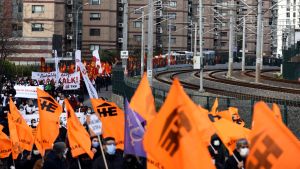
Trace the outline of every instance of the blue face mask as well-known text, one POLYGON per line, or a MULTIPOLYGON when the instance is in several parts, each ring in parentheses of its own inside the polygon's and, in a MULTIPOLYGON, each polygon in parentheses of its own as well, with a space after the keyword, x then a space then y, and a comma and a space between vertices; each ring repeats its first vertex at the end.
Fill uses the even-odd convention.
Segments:
POLYGON ((114 145, 108 145, 106 146, 107 148, 106 152, 110 155, 114 155, 116 151, 116 146, 114 145))
POLYGON ((98 148, 100 144, 98 143, 100 142, 92 142, 92 147, 94 148, 98 148))

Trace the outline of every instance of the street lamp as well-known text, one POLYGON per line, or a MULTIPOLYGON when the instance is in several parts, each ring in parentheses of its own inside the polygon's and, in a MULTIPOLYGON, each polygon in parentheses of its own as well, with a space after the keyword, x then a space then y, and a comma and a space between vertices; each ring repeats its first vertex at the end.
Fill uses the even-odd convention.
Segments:
POLYGON ((77 8, 76 15, 76 29, 75 40, 76 42, 75 47, 77 51, 78 48, 78 21, 79 9, 80 9, 84 6, 89 5, 89 3, 84 3, 86 4, 81 5, 77 8))

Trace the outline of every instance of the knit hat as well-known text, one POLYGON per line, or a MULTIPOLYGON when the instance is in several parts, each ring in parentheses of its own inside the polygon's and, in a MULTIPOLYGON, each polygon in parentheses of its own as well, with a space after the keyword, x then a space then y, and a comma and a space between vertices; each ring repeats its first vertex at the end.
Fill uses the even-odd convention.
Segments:
POLYGON ((57 153, 63 153, 64 152, 66 148, 66 144, 63 142, 56 142, 53 146, 53 151, 57 153))

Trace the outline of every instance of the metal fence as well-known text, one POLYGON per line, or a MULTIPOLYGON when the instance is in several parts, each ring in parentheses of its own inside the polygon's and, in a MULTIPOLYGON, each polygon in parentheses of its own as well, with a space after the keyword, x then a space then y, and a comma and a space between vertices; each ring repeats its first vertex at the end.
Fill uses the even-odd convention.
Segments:
POLYGON ((298 55, 299 57, 300 53, 300 41, 295 45, 293 45, 289 48, 285 50, 283 50, 283 75, 284 79, 295 80, 299 80, 300 78, 300 62, 291 62, 291 58, 296 56, 298 55))
MULTIPOLYGON (((197 104, 209 110, 210 110, 216 98, 218 98, 219 107, 218 108, 219 111, 225 110, 229 107, 237 107, 239 111, 240 116, 245 120, 246 127, 250 127, 252 119, 253 109, 254 104, 261 99, 258 97, 248 98, 250 97, 244 98, 239 96, 233 97, 228 97, 212 95, 192 94, 188 94, 193 101, 197 104)), ((140 77, 124 77, 123 69, 120 67, 115 67, 112 72, 112 86, 113 93, 123 96, 130 100, 134 93, 139 83, 140 77)), ((300 114, 300 108, 287 101, 277 102, 272 98, 267 98, 263 100, 272 108, 272 103, 276 102, 280 107, 284 123, 289 127, 298 138, 300 138, 300 128, 299 124, 300 114)), ((152 87, 152 92, 154 96, 157 110, 161 107, 167 96, 168 92, 168 88, 163 88, 159 86, 154 86, 156 87, 152 87)))

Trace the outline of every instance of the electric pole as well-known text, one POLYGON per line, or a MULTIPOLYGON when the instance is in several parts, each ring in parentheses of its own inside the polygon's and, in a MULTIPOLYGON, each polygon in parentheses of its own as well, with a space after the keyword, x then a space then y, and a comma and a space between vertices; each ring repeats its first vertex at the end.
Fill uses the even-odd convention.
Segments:
POLYGON ((141 44, 141 77, 143 76, 144 72, 144 53, 145 55, 144 49, 144 45, 145 47, 144 42, 144 18, 145 18, 144 14, 144 10, 142 10, 142 29, 141 44))
POLYGON ((203 70, 204 66, 203 59, 203 21, 202 19, 203 15, 202 17, 203 7, 202 0, 199 0, 199 24, 198 22, 199 26, 199 39, 200 43, 199 41, 200 55, 200 85, 199 92, 204 92, 203 85, 203 70))
POLYGON ((168 32, 169 30, 168 35, 169 33, 168 38, 168 66, 170 66, 170 61, 171 57, 170 59, 171 51, 171 21, 170 20, 172 19, 168 18, 169 19, 168 22, 168 32))
POLYGON ((257 31, 256 48, 256 71, 255 82, 258 83, 260 82, 260 75, 261 71, 260 69, 260 65, 262 61, 261 60, 261 50, 262 34, 262 0, 258 0, 258 7, 257 24, 257 31))
POLYGON ((229 51, 228 68, 227 76, 229 79, 232 75, 232 71, 233 57, 233 41, 234 37, 232 36, 234 36, 233 32, 234 27, 233 22, 234 22, 233 9, 234 1, 232 0, 230 4, 230 17, 229 34, 229 51))
MULTIPOLYGON (((128 49, 127 50, 128 42, 128 0, 124 0, 123 17, 123 36, 122 51, 127 51, 128 49)), ((127 59, 122 59, 122 67, 124 68, 124 72, 127 72, 127 59)))
POLYGON ((151 86, 152 84, 152 77, 153 71, 152 73, 153 63, 152 64, 153 56, 153 13, 154 7, 153 0, 148 0, 149 6, 148 11, 149 15, 148 22, 148 36, 147 41, 148 39, 147 48, 148 48, 147 55, 147 71, 148 79, 151 86))
POLYGON ((243 20, 243 35, 242 50, 242 70, 244 73, 245 69, 245 51, 246 49, 245 48, 246 44, 245 46, 246 42, 246 20, 244 15, 243 20))

